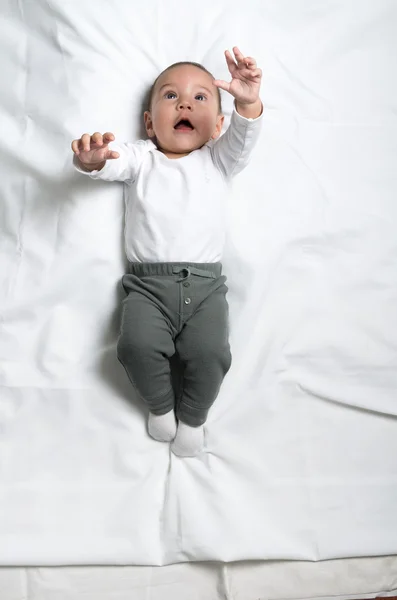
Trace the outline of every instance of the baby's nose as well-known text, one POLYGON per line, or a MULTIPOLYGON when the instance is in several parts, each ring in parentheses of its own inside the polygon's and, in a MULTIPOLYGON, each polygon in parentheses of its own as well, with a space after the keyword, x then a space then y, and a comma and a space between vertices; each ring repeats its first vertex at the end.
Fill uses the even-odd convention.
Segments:
POLYGON ((183 100, 185 101, 180 101, 179 105, 180 109, 191 109, 191 103, 187 100, 183 100))

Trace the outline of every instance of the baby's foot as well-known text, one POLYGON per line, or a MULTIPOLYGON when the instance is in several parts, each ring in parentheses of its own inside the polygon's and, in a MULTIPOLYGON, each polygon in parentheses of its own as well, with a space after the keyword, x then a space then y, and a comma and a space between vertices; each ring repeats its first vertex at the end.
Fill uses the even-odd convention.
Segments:
POLYGON ((148 426, 148 430, 151 437, 158 441, 165 442, 171 442, 175 438, 177 430, 175 415, 173 409, 171 411, 163 415, 155 415, 149 412, 148 426))
POLYGON ((193 457, 198 455, 202 451, 204 444, 204 426, 192 427, 182 422, 179 422, 175 439, 171 447, 173 453, 181 457, 193 457))

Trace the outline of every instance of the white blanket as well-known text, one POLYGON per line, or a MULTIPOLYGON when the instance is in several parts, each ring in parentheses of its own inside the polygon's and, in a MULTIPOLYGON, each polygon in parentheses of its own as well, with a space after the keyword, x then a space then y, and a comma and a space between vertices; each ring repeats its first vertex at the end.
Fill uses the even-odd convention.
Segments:
MULTIPOLYGON (((0 367, 0 565, 119 564, 157 565, 194 560, 291 559, 312 560, 397 553, 397 339, 396 66, 395 40, 397 5, 390 0, 317 2, 306 0, 233 1, 161 2, 24 0, 2 4, 0 18, 1 112, 0 367), (264 130, 251 166, 236 179, 230 202, 229 236, 223 265, 229 281, 233 364, 207 423, 207 451, 198 459, 179 459, 146 435, 145 410, 135 399, 125 373, 114 356, 123 294, 119 282, 124 270, 122 185, 88 181, 72 171, 70 141, 85 132, 112 131, 120 141, 139 138, 142 96, 160 70, 176 60, 196 60, 205 64, 218 78, 228 77, 222 51, 236 44, 263 69, 264 130)), ((230 117, 232 99, 224 95, 225 114, 230 117)))

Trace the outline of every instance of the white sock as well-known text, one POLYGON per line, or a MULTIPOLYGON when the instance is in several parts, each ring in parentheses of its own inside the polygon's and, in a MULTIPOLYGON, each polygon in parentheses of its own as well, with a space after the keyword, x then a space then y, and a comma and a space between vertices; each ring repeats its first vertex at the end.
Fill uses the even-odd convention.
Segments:
POLYGON ((175 415, 173 409, 167 413, 163 415, 155 415, 149 412, 148 426, 148 430, 151 437, 158 441, 165 442, 171 442, 175 438, 177 430, 175 415))
POLYGON ((202 451, 204 444, 204 426, 192 427, 182 422, 179 422, 175 439, 171 447, 172 452, 177 455, 183 457, 194 457, 202 451))

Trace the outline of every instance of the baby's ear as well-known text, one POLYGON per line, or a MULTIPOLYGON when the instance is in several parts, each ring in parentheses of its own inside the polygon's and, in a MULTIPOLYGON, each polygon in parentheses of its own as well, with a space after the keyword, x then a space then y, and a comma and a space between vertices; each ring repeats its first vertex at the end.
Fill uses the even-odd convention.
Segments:
POLYGON ((216 139, 220 136, 222 129, 224 121, 224 117, 223 115, 219 115, 217 119, 216 127, 214 132, 212 136, 211 135, 211 139, 215 140, 216 139))
POLYGON ((144 121, 147 134, 149 138, 153 138, 155 135, 155 133, 153 129, 152 119, 150 111, 145 111, 144 116, 144 121))

